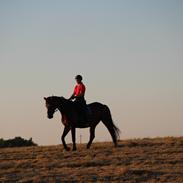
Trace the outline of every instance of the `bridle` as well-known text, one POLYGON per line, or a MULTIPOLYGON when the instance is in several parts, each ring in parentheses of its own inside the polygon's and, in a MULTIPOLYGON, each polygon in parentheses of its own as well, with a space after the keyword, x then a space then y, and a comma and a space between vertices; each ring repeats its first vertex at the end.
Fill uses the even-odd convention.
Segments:
POLYGON ((58 108, 56 108, 54 112, 57 112, 58 110, 58 108))
MULTIPOLYGON (((55 108, 55 110, 53 110, 53 114, 54 113, 58 111, 58 108, 55 108)), ((49 104, 49 106, 50 106, 50 105, 49 104)))

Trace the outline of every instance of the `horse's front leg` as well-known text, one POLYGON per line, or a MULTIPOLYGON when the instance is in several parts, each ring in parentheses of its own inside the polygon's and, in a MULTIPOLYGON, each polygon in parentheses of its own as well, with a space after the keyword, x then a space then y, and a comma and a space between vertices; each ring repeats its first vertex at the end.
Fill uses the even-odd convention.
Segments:
POLYGON ((73 151, 77 150, 76 149, 76 132, 75 134, 76 130, 74 126, 71 127, 72 137, 73 147, 73 151))
POLYGON ((68 147, 67 146, 65 142, 65 137, 68 133, 70 131, 70 127, 69 126, 65 126, 61 139, 65 150, 69 151, 71 149, 68 147))

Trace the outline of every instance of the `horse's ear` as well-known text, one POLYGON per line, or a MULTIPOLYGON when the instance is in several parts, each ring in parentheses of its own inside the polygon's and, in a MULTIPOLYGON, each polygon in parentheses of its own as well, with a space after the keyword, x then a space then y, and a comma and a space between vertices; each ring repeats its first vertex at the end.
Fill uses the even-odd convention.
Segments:
POLYGON ((47 100, 46 96, 45 98, 44 96, 44 100, 47 100))

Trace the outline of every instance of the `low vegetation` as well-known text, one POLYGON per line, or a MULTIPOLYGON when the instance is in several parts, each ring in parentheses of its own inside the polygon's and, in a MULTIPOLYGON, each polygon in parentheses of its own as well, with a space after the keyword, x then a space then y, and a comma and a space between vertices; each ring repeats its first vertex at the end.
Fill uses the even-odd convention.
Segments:
POLYGON ((152 183, 157 182, 183 182, 183 137, 176 138, 174 137, 168 137, 164 138, 157 138, 151 139, 147 138, 143 139, 136 139, 119 141, 119 148, 114 148, 112 143, 108 142, 102 143, 94 143, 89 151, 85 148, 86 144, 78 145, 78 151, 72 152, 65 152, 62 145, 52 146, 39 146, 15 148, 4 148, 0 149, 0 182, 46 182, 84 182, 130 182, 128 183, 148 182, 152 183))
POLYGON ((2 137, 0 140, 0 148, 13 147, 22 147, 31 146, 35 146, 38 144, 35 144, 32 140, 32 138, 31 138, 28 140, 24 139, 21 137, 16 137, 13 139, 4 140, 2 137))

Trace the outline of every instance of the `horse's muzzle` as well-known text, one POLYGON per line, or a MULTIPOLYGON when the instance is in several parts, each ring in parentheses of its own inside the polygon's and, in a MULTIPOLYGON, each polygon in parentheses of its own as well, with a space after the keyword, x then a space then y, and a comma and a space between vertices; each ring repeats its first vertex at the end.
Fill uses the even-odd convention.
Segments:
POLYGON ((53 117, 53 115, 48 115, 47 117, 50 119, 54 118, 53 117))

